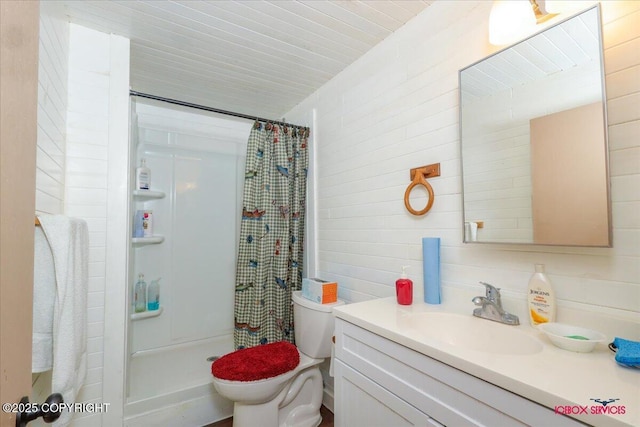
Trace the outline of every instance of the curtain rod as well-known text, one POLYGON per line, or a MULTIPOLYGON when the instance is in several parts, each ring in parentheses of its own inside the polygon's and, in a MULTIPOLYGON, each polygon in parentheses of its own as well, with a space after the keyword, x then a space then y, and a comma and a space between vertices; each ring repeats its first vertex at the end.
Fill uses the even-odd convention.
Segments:
POLYGON ((255 121, 259 121, 293 127, 307 128, 309 126, 301 126, 279 121, 272 120, 254 116, 229 111, 182 101, 134 91, 135 90, 130 90, 130 96, 134 96, 165 102, 172 104, 221 114, 255 121))

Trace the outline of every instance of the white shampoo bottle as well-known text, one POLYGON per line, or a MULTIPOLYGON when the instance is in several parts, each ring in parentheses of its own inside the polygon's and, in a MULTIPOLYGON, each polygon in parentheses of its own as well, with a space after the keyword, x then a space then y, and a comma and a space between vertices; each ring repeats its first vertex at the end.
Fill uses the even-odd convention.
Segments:
POLYGON ((529 318, 532 326, 536 326, 541 323, 554 322, 556 314, 556 305, 555 294, 548 278, 545 273, 545 268, 543 264, 535 264, 535 272, 530 279, 528 287, 528 298, 529 318))
POLYGON ((136 189, 141 190, 150 190, 150 169, 146 165, 146 160, 142 157, 140 165, 136 170, 136 189))

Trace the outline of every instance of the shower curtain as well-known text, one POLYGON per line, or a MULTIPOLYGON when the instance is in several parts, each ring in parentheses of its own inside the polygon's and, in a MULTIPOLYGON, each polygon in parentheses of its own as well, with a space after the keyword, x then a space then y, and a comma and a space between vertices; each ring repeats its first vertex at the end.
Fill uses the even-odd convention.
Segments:
POLYGON ((302 279, 304 226, 308 161, 307 139, 309 135, 309 129, 255 122, 248 140, 243 201, 243 208, 236 275, 234 316, 235 320, 234 339, 236 349, 285 340, 293 343, 293 310, 291 302, 292 291, 300 289, 302 279))

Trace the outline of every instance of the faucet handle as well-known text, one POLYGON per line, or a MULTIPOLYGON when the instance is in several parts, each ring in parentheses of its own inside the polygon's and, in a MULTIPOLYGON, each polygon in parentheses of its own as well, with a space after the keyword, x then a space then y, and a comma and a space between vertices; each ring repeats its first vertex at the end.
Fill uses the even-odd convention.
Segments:
POLYGON ((500 288, 497 288, 490 284, 485 282, 478 282, 486 287, 486 298, 495 302, 500 300, 500 288))

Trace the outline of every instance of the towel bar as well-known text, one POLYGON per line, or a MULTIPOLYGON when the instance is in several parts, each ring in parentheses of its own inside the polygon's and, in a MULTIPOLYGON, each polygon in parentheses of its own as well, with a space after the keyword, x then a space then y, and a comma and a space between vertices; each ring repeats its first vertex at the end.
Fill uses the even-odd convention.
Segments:
POLYGON ((412 214, 418 216, 427 213, 431 208, 435 200, 435 196, 432 188, 425 178, 428 178, 440 176, 440 163, 410 169, 410 178, 412 181, 406 189, 404 197, 404 203, 407 210, 412 214), (409 197, 412 190, 416 185, 423 185, 429 194, 429 198, 427 204, 423 209, 418 211, 412 208, 409 201, 409 197))

